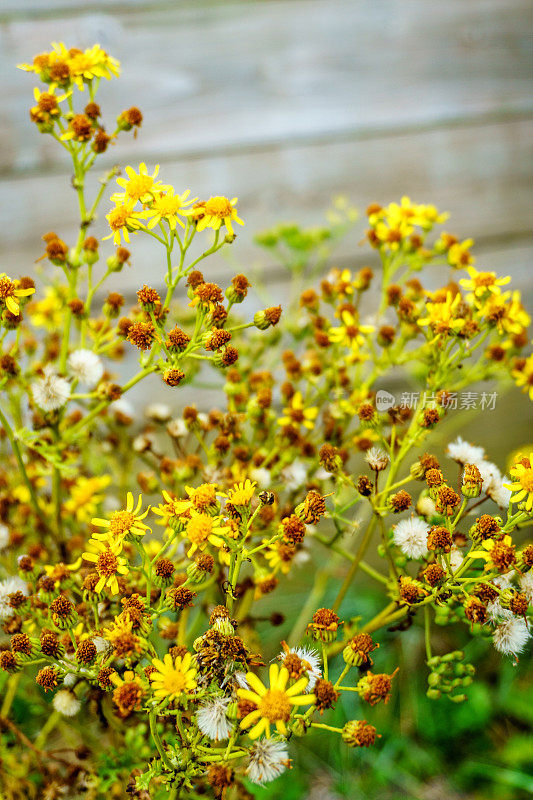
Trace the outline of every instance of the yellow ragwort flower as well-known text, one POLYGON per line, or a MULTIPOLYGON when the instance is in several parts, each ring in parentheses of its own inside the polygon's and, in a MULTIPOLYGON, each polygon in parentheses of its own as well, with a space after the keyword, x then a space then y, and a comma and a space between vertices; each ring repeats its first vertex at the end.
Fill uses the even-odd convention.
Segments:
POLYGON ((128 535, 142 537, 146 532, 151 530, 143 521, 149 512, 150 507, 141 513, 142 503, 142 496, 140 494, 136 505, 132 493, 128 491, 126 508, 112 513, 109 520, 98 518, 92 518, 92 525, 106 529, 105 532, 93 532, 92 537, 97 540, 106 541, 113 545, 116 544, 120 545, 119 553, 122 548, 124 538, 128 535))
POLYGON ((245 678, 252 689, 237 689, 237 696, 258 706, 241 720, 240 727, 244 729, 252 728, 247 732, 251 739, 255 739, 265 733, 268 739, 271 734, 271 724, 274 724, 278 733, 283 736, 288 735, 287 723, 296 706, 315 704, 315 694, 299 694, 307 687, 308 677, 302 677, 288 688, 289 672, 285 666, 280 668, 278 664, 271 664, 269 670, 269 685, 268 689, 254 673, 248 672, 245 678))
POLYGON ((169 187, 167 191, 156 193, 146 212, 146 217, 150 219, 146 226, 150 230, 164 220, 168 225, 171 230, 175 230, 178 223, 183 229, 185 226, 179 215, 186 216, 188 211, 187 207, 193 200, 187 200, 191 190, 187 190, 181 194, 175 194, 173 188, 169 187))
POLYGON ((456 316, 458 307, 462 300, 461 295, 458 293, 453 297, 451 292, 447 292, 446 299, 442 302, 428 302, 426 306, 427 317, 418 320, 418 326, 429 326, 436 335, 446 334, 460 330, 465 325, 465 319, 456 316))
POLYGON ((24 288, 20 288, 19 281, 10 279, 5 273, 0 273, 0 309, 4 304, 9 312, 16 316, 20 315, 20 298, 29 296, 35 292, 35 287, 24 288))
POLYGON ((77 521, 83 523, 89 521, 96 512, 98 506, 102 501, 104 496, 100 494, 101 490, 106 488, 111 482, 111 476, 96 476, 88 478, 84 476, 78 477, 75 484, 69 489, 69 496, 63 505, 64 511, 68 514, 75 517, 77 521))
POLYGON ((134 211, 134 202, 130 201, 122 204, 118 204, 105 216, 112 231, 108 236, 102 238, 105 240, 113 237, 113 241, 115 245, 121 245, 121 234, 125 242, 129 243, 129 232, 135 233, 144 228, 144 224, 140 220, 145 217, 145 212, 140 212, 134 211))
POLYGON ((515 380, 516 385, 529 394, 529 398, 533 401, 533 354, 528 356, 524 365, 520 370, 516 369, 512 371, 512 375, 515 380))
POLYGON ((228 530, 227 526, 223 525, 220 517, 210 516, 206 514, 191 510, 191 515, 189 520, 186 525, 185 534, 191 543, 187 556, 190 558, 197 549, 204 550, 209 543, 216 547, 220 547, 225 543, 223 538, 228 530))
POLYGON ((159 171, 159 165, 156 165, 152 175, 148 174, 146 163, 140 162, 138 174, 131 166, 124 167, 128 178, 117 178, 116 182, 124 191, 116 193, 111 196, 112 202, 121 203, 132 201, 146 203, 151 202, 157 192, 170 190, 172 187, 161 184, 161 182, 155 180, 159 171))
POLYGON ((249 479, 247 479, 243 482, 237 483, 228 491, 228 501, 234 506, 248 506, 254 495, 255 488, 257 484, 249 479))
POLYGON ((153 659, 152 663, 157 671, 151 673, 149 677, 154 691, 154 696, 160 700, 176 700, 183 694, 192 692, 197 686, 196 678, 197 670, 192 661, 192 654, 188 652, 183 656, 178 656, 173 660, 169 652, 164 655, 163 660, 153 659))
POLYGON ((315 407, 305 408, 302 394, 299 390, 293 396, 290 401, 290 406, 283 408, 283 416, 278 419, 278 424, 282 426, 295 425, 303 424, 307 429, 312 430, 314 427, 315 421, 318 414, 318 408, 315 407))
POLYGON ((341 319, 343 324, 337 327, 330 328, 329 333, 329 338, 332 343, 342 344, 350 347, 354 350, 365 343, 364 334, 372 333, 375 327, 368 325, 360 325, 355 314, 353 314, 347 310, 343 310, 341 314, 341 319))
POLYGON ((469 275, 469 279, 461 279, 459 282, 462 287, 473 294, 466 299, 476 298, 480 298, 490 293, 497 295, 501 293, 500 287, 508 284, 511 280, 510 275, 499 279, 495 272, 479 272, 472 266, 467 266, 467 271, 469 275))
POLYGON ((117 575, 126 575, 129 571, 127 564, 126 559, 120 556, 121 545, 117 543, 110 544, 90 539, 88 546, 96 552, 84 552, 82 555, 83 559, 92 563, 95 565, 95 571, 99 574, 99 579, 94 588, 94 592, 98 593, 107 587, 112 595, 119 594, 117 575))
POLYGON ((512 483, 503 485, 508 489, 513 492, 510 502, 513 503, 525 502, 526 511, 531 512, 533 505, 533 452, 531 452, 529 458, 525 457, 519 460, 510 470, 510 475, 515 479, 512 483))
MULTIPOLYGON (((201 231, 208 227, 218 231, 223 224, 232 236, 233 232, 232 222, 237 222, 240 226, 245 224, 238 216, 236 208, 237 198, 230 200, 222 196, 212 196, 209 200, 202 204, 202 215, 197 222, 197 230, 201 231)), ((194 216, 198 217, 198 209, 194 209, 194 216)))

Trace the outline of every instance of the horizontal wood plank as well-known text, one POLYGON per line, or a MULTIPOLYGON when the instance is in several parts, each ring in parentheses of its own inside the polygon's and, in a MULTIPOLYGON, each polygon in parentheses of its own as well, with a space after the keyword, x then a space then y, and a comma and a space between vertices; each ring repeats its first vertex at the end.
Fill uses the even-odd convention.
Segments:
MULTIPOLYGON (((376 0, 372 4, 358 0, 292 0, 285 2, 171 4, 163 7, 126 2, 123 13, 106 13, 104 3, 99 13, 68 17, 61 22, 61 37, 72 45, 85 46, 97 41, 123 61, 123 79, 104 83, 101 94, 108 128, 121 108, 137 103, 146 115, 142 136, 136 141, 130 137, 123 151, 130 160, 191 157, 302 142, 379 135, 385 131, 448 125, 467 120, 532 114, 533 106, 529 81, 533 64, 531 37, 526 36, 527 20, 533 8, 526 0, 484 0, 470 4, 461 0, 429 5, 426 0, 376 0)), ((7 173, 23 170, 66 169, 62 152, 28 122, 27 110, 31 102, 32 77, 13 68, 16 63, 26 61, 58 37, 57 19, 34 19, 4 24, 0 54, 4 113, 0 130, 3 146, 0 155, 0 169, 7 173)))

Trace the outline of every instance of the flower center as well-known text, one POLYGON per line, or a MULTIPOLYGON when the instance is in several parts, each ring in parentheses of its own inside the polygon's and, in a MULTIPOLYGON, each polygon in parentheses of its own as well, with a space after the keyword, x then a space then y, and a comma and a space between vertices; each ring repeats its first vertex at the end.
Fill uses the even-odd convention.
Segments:
POLYGON ((271 722, 275 722, 279 720, 288 721, 291 711, 291 706, 288 695, 284 691, 269 689, 262 698, 259 706, 262 716, 266 718, 271 722))
POLYGON ((180 210, 180 197, 168 196, 164 195, 157 199, 156 208, 157 212, 162 216, 173 216, 180 210))
POLYGON ((205 212, 210 215, 218 217, 222 219, 231 215, 233 211, 233 207, 227 198, 220 196, 216 196, 210 198, 205 205, 205 212))
POLYGON ((114 231, 125 226, 127 222, 128 217, 128 213, 126 209, 118 207, 111 211, 108 217, 110 226, 114 231))
POLYGON ((493 273, 485 272, 481 272, 475 276, 474 280, 474 284, 478 287, 487 287, 493 285, 495 276, 493 273))
POLYGON ((10 296, 14 296, 14 288, 15 290, 14 284, 9 278, 5 277, 0 278, 0 298, 5 299, 10 296))
POLYGON ((125 534, 130 531, 135 521, 134 515, 130 512, 123 510, 112 513, 113 514, 110 521, 109 530, 113 536, 118 537, 125 534))
POLYGON ((521 485, 525 490, 529 492, 533 492, 533 468, 529 468, 524 471, 519 480, 521 485))
POLYGON ((202 514, 191 519, 187 526, 187 535, 191 542, 197 544, 206 540, 212 532, 213 524, 212 520, 209 516, 202 514))
POLYGON ((96 569, 100 575, 113 575, 116 573, 118 566, 118 560, 114 553, 110 550, 106 550, 100 554, 96 563, 96 569))
POLYGON ((150 176, 141 174, 130 179, 126 187, 126 192, 129 197, 137 200, 150 191, 153 183, 153 178, 150 176))
POLYGON ((180 671, 174 670, 164 675, 163 688, 169 693, 174 693, 179 694, 186 688, 186 676, 180 671))
POLYGON ((215 487, 209 484, 202 484, 194 490, 194 491, 191 495, 191 500, 196 508, 204 508, 214 503, 215 499, 215 487))

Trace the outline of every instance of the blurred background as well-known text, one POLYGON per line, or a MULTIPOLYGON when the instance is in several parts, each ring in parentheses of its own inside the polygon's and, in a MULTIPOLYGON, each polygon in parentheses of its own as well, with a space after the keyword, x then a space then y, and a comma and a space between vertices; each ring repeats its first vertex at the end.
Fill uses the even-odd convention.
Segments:
MULTIPOLYGON (((161 163, 161 176, 180 190, 190 187, 194 195, 226 194, 239 197, 239 212, 246 222, 228 259, 210 260, 209 277, 223 283, 238 270, 251 268, 266 276, 278 303, 285 277, 252 242, 254 233, 281 220, 320 225, 333 195, 345 194, 362 212, 370 202, 388 203, 404 194, 452 212, 446 230, 476 239, 477 268, 509 273, 532 307, 533 215, 533 4, 527 0, 259 0, 218 2, 166 0, 2 0, 0 11, 0 228, 1 268, 15 274, 30 274, 43 249, 41 234, 52 229, 70 244, 76 232, 77 206, 69 189, 70 171, 62 151, 29 122, 28 109, 32 102, 33 78, 14 68, 58 40, 81 48, 97 42, 123 63, 121 81, 103 82, 98 96, 109 129, 122 109, 138 104, 145 120, 137 139, 130 135, 104 156, 105 164, 161 163)), ((317 733, 305 741, 290 773, 256 796, 273 800, 353 800, 517 799, 533 796, 533 704, 527 678, 527 655, 516 667, 496 656, 488 644, 471 639, 465 630, 442 633, 439 649, 467 646, 467 660, 482 662, 481 679, 471 690, 469 704, 430 703, 425 696, 426 678, 416 667, 425 657, 418 627, 399 635, 383 634, 378 671, 391 670, 400 662, 400 690, 390 704, 368 712, 384 738, 369 752, 353 753, 317 733)), ((475 439, 491 425, 492 457, 503 469, 509 449, 533 438, 532 406, 515 393, 493 416, 466 417, 460 432, 475 439)), ((115 284, 131 302, 142 281, 161 287, 161 271, 148 242, 139 238, 132 241, 133 268, 114 276, 115 284)), ((356 235, 344 238, 331 265, 357 268, 376 259, 368 247, 360 247, 364 219, 356 235)), ((293 585, 284 610, 288 617, 298 613, 308 592, 307 574, 293 585)), ((369 614, 379 600, 362 588, 350 613, 369 614)), ((264 647, 272 649, 284 633, 264 624, 264 647)), ((94 234, 105 232, 105 220, 98 220, 94 234)), ((336 717, 341 725, 345 709, 339 707, 336 717)))

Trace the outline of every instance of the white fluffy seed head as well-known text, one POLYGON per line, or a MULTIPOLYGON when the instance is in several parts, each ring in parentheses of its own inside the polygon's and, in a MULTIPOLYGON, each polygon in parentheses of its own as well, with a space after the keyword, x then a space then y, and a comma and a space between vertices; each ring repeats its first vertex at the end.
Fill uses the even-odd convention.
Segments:
POLYGON ((495 649, 504 654, 515 656, 523 650, 530 636, 526 621, 522 618, 511 616, 498 624, 493 633, 493 641, 495 649))
POLYGON ((458 436, 456 440, 448 444, 446 452, 449 457, 463 465, 467 463, 479 466, 479 462, 483 461, 485 457, 485 452, 482 447, 473 445, 458 436))
POLYGON ((67 361, 69 370, 73 377, 84 387, 91 389, 98 384, 102 377, 104 372, 104 366, 99 356, 91 350, 85 349, 79 349, 72 352, 67 361))
POLYGON ((414 516, 408 519, 401 520, 394 528, 393 538, 394 542, 404 554, 413 559, 418 559, 427 555, 427 536, 430 529, 428 524, 423 520, 414 516))
POLYGON ((366 452, 365 459, 373 471, 380 471, 385 470, 389 462, 389 457, 386 452, 378 447, 372 447, 366 452))
POLYGON ((288 751, 285 743, 279 739, 273 738, 263 738, 257 740, 250 749, 250 755, 248 764, 246 770, 246 774, 252 782, 261 785, 269 782, 275 779, 281 775, 289 765, 288 751))
POLYGON ((199 708, 196 715, 198 726, 201 732, 212 740, 216 741, 220 741, 228 738, 232 730, 232 726, 227 717, 227 710, 231 701, 230 698, 220 697, 206 703, 199 708))
POLYGON ((26 596, 29 594, 28 587, 25 581, 17 576, 12 576, 0 582, 0 619, 6 619, 14 615, 14 609, 10 606, 9 599, 10 595, 20 591, 26 596))
POLYGON ((76 715, 80 709, 81 705, 80 702, 73 692, 67 689, 59 689, 54 696, 53 701, 54 709, 64 716, 70 717, 76 715))
POLYGON ((9 543, 10 536, 9 535, 9 530, 7 526, 1 523, 0 524, 0 550, 3 550, 9 543))
POLYGON ((49 364, 44 369, 44 377, 34 381, 31 386, 31 392, 34 400, 38 407, 47 413, 61 408, 66 403, 70 396, 70 386, 67 380, 58 375, 49 364))

